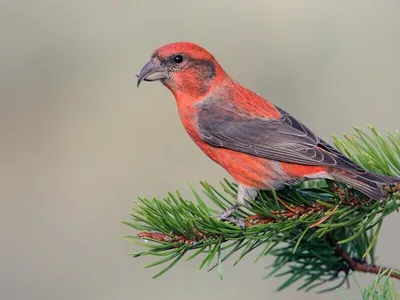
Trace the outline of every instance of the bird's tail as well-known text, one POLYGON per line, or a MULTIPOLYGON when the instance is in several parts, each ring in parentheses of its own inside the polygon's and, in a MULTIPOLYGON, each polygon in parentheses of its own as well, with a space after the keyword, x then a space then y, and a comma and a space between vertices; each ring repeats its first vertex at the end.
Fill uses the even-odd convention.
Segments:
POLYGON ((344 171, 340 172, 335 172, 332 176, 333 179, 346 184, 352 187, 361 192, 367 196, 372 199, 379 200, 387 196, 387 192, 383 187, 390 187, 396 185, 400 183, 400 177, 395 177, 383 175, 365 171, 366 172, 357 172, 344 171))

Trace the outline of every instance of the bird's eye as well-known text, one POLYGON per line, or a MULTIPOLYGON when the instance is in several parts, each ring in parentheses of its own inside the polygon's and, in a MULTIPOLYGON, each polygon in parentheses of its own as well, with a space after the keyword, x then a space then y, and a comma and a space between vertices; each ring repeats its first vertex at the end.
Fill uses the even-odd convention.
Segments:
POLYGON ((182 55, 177 55, 174 57, 174 61, 179 64, 180 63, 184 60, 183 59, 182 55))

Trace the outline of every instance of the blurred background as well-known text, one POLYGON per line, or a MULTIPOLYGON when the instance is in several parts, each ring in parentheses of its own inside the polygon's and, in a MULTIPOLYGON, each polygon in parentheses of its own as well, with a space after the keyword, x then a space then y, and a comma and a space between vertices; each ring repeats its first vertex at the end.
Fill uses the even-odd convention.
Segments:
MULTIPOLYGON (((202 179, 214 184, 228 174, 197 149, 180 124, 172 94, 159 83, 145 84, 137 90, 135 75, 148 60, 152 51, 163 44, 176 41, 191 41, 204 46, 215 56, 233 78, 295 115, 325 139, 331 141, 331 135, 351 131, 353 124, 365 129, 368 122, 382 131, 399 129, 400 57, 400 1, 267 1, 187 1, 172 0, 134 1, 2 1, 0 5, 0 197, 0 299, 201 299, 339 299, 339 293, 321 294, 297 292, 294 286, 280 293, 273 294, 281 279, 262 280, 269 257, 255 265, 250 255, 232 269, 230 262, 224 264, 225 278, 220 281, 216 272, 197 272, 197 262, 180 263, 159 280, 150 279, 157 270, 141 268, 153 258, 132 259, 128 254, 140 248, 121 239, 119 235, 135 233, 119 221, 126 220, 137 196, 161 196, 177 188, 190 197, 187 182, 195 184, 202 179)), ((400 268, 398 235, 400 218, 397 214, 387 218, 379 240, 377 252, 381 264, 400 268)), ((343 293, 355 299, 359 294, 354 283, 343 293)), ((375 276, 357 274, 363 285, 372 282, 375 276)))

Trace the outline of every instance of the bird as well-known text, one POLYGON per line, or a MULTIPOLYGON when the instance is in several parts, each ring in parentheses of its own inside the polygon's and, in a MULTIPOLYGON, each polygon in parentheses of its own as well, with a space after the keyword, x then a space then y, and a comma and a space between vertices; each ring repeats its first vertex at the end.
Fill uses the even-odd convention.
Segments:
POLYGON ((400 183, 400 178, 366 171, 315 134, 306 126, 284 110, 232 79, 213 56, 204 48, 196 44, 188 42, 175 42, 160 47, 153 52, 150 59, 137 76, 137 88, 143 80, 150 82, 159 81, 170 90, 175 98, 181 122, 188 134, 194 142, 206 155, 225 169, 237 183, 238 189, 235 204, 217 217, 243 227, 244 222, 232 216, 234 212, 239 206, 256 199, 260 190, 280 189, 308 179, 329 179, 343 183, 366 195, 370 199, 379 200, 387 196, 384 187, 400 183))

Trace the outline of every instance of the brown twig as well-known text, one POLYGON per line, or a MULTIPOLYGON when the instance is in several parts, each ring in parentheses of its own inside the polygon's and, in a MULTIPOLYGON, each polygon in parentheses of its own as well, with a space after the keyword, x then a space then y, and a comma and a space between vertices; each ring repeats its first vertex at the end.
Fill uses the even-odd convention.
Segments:
MULTIPOLYGON (((245 220, 246 228, 256 225, 275 223, 281 221, 281 219, 296 219, 308 215, 316 213, 323 213, 331 208, 319 203, 315 203, 311 206, 299 206, 291 207, 291 210, 281 211, 275 211, 271 213, 277 216, 282 218, 278 218, 256 215, 249 216, 245 220)), ((349 199, 349 204, 353 206, 357 207, 361 205, 361 201, 357 198, 352 198, 354 199, 349 199)), ((328 218, 332 214, 328 214, 318 221, 311 226, 313 227, 318 226, 328 218)), ((344 202, 344 198, 340 195, 340 203, 344 202)), ((338 206, 336 206, 331 213, 336 210, 338 206)))
POLYGON ((396 272, 390 272, 390 277, 392 277, 400 280, 400 271, 393 269, 372 264, 367 264, 366 262, 356 259, 352 257, 341 248, 337 241, 334 239, 330 233, 325 236, 330 243, 335 249, 335 254, 343 259, 346 264, 346 268, 343 270, 347 275, 350 270, 360 272, 367 273, 378 274, 387 270, 392 270, 396 272))
POLYGON ((323 212, 328 208, 316 202, 313 206, 300 206, 292 207, 291 210, 281 211, 273 211, 272 214, 278 217, 277 218, 257 215, 248 216, 245 219, 246 228, 251 226, 258 225, 274 223, 281 221, 281 219, 296 219, 300 217, 308 214, 312 214, 318 212, 323 212))
POLYGON ((157 241, 169 243, 177 242, 183 244, 187 244, 185 245, 191 246, 197 243, 201 240, 203 240, 207 238, 207 236, 199 231, 195 228, 193 228, 193 232, 195 235, 195 237, 189 238, 173 234, 172 235, 168 235, 164 233, 155 231, 142 231, 138 233, 138 237, 142 239, 145 239, 157 241))
POLYGON ((142 231, 138 233, 138 237, 145 240, 147 239, 152 240, 163 242, 170 242, 174 240, 169 236, 161 232, 151 231, 142 231))

